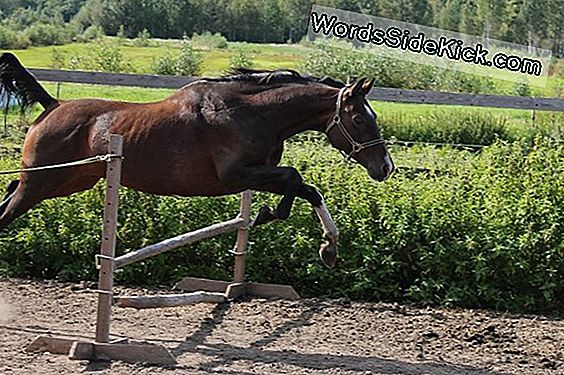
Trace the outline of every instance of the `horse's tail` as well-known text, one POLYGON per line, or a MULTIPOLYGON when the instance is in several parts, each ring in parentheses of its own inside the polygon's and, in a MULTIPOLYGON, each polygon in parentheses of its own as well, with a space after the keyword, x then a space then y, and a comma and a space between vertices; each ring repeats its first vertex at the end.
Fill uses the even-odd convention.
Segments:
POLYGON ((46 109, 51 109, 59 105, 58 100, 53 97, 43 88, 32 74, 26 70, 16 57, 11 53, 4 53, 0 55, 0 103, 4 106, 5 114, 10 105, 16 101, 23 111, 37 102, 46 109))

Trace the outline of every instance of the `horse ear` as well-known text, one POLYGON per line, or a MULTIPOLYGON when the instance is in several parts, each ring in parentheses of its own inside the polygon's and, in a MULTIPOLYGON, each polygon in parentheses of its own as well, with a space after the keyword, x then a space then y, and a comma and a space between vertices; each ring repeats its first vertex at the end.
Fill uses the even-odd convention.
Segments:
POLYGON ((367 77, 363 77, 358 80, 350 87, 346 90, 345 95, 351 97, 361 93, 362 91, 363 85, 365 84, 367 77))
POLYGON ((375 78, 373 78, 369 81, 365 82, 360 93, 361 94, 364 96, 366 96, 371 90, 375 82, 375 78))

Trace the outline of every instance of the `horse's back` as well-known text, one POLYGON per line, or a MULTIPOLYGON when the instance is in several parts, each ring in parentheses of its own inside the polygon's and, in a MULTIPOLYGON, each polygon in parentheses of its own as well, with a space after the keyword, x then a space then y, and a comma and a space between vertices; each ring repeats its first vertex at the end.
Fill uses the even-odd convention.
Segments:
MULTIPOLYGON (((125 157, 122 170, 123 185, 142 191, 168 195, 221 195, 234 192, 232 187, 225 186, 220 177, 223 168, 231 168, 234 163, 260 164, 269 158, 271 145, 274 141, 270 129, 257 123, 264 121, 261 116, 248 110, 245 105, 239 105, 237 95, 218 91, 210 84, 197 84, 184 88, 165 100, 152 103, 133 103, 94 99, 73 100, 65 102, 41 118, 30 128, 24 146, 24 165, 29 166, 46 165, 75 160, 106 153, 110 134, 121 134, 124 140, 123 152, 125 157)), ((104 165, 98 164, 82 168, 80 172, 99 179, 104 173, 104 165)))

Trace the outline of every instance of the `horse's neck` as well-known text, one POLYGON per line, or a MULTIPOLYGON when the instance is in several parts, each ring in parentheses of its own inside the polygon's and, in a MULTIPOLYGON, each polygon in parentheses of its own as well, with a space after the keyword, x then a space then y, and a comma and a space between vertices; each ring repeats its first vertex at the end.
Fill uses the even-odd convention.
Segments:
POLYGON ((334 114, 337 89, 326 87, 319 85, 310 85, 296 86, 294 85, 266 91, 260 94, 261 100, 255 101, 258 110, 262 116, 269 120, 269 123, 277 129, 281 139, 286 139, 296 134, 309 130, 325 131, 328 121, 334 114))

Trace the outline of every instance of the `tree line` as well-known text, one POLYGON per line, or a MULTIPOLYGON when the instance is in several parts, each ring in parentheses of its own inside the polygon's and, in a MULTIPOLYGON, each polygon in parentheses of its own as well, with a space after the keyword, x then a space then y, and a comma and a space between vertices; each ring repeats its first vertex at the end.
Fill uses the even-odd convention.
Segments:
POLYGON ((313 3, 341 9, 384 17, 527 45, 552 49, 559 56, 564 55, 564 7, 561 0, 333 0, 16 0, 3 0, 0 4, 0 23, 15 30, 22 30, 38 22, 47 23, 66 23, 79 30, 83 30, 91 26, 101 27, 107 35, 116 35, 122 30, 131 38, 146 30, 155 38, 180 38, 184 35, 208 31, 221 33, 232 41, 264 42, 275 43, 300 41, 307 32, 308 16, 313 3))

